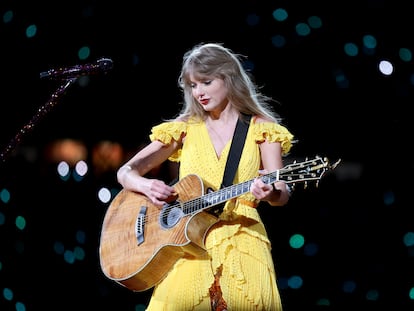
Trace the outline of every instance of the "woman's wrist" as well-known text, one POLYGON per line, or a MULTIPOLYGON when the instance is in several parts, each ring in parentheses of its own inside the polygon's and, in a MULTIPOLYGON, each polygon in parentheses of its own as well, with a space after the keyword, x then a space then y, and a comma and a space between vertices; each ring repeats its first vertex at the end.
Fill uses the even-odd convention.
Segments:
POLYGON ((281 190, 276 187, 275 183, 272 184, 273 190, 273 192, 275 192, 279 194, 280 194, 281 190))
MULTIPOLYGON (((292 187, 288 184, 284 182, 280 182, 283 183, 286 188, 287 192, 289 195, 290 196, 292 192, 292 187)), ((274 183, 271 185, 273 186, 273 190, 276 192, 280 192, 282 191, 281 188, 276 187, 276 184, 274 183)))
POLYGON ((289 199, 291 192, 291 188, 289 185, 284 182, 278 182, 277 184, 275 183, 272 184, 273 189, 272 194, 267 202, 271 205, 276 206, 285 205, 289 199), (285 189, 280 188, 285 186, 285 189))

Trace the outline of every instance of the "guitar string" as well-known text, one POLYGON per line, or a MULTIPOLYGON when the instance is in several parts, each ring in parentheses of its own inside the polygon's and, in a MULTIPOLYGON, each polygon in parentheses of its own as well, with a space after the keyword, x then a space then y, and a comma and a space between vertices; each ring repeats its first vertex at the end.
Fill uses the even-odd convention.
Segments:
MULTIPOLYGON (((324 172, 329 169, 327 160, 322 161, 322 158, 316 158, 314 159, 299 163, 290 164, 279 170, 262 176, 265 182, 273 183, 279 180, 282 180, 288 183, 296 183, 302 181, 312 181, 321 179, 324 172), (312 174, 309 169, 308 165, 305 163, 313 163, 314 166, 318 166, 316 162, 319 162, 320 168, 318 169, 312 174), (294 172, 299 169, 306 170, 300 174, 294 172), (280 179, 281 176, 286 178, 280 179), (287 178, 283 174, 288 176, 287 178), (276 178, 278 174, 279 178, 276 178)), ((211 193, 207 193, 202 196, 192 200, 184 202, 178 202, 163 208, 164 214, 168 214, 172 209, 178 208, 184 211, 184 215, 189 215, 196 211, 202 210, 208 207, 216 205, 227 200, 238 196, 238 195, 234 196, 232 189, 239 189, 251 184, 254 179, 250 180, 240 184, 227 187, 211 193), (215 203, 214 199, 218 199, 222 195, 227 193, 233 196, 221 201, 215 203), (200 206, 201 203, 202 207, 194 210, 194 207, 200 206), (207 201, 208 205, 204 206, 204 205, 207 201)), ((146 214, 142 219, 144 224, 154 217, 158 218, 160 212, 155 212, 152 214, 146 214)), ((248 191, 244 190, 240 193, 236 191, 239 195, 244 193, 248 191)))
MULTIPOLYGON (((247 192, 246 187, 250 188, 250 184, 255 180, 253 179, 237 185, 233 185, 219 190, 211 193, 207 193, 200 197, 184 202, 178 202, 163 208, 164 214, 167 213, 176 208, 180 208, 184 213, 186 215, 190 215, 194 212, 197 212, 204 209, 221 203, 242 194, 247 192), (224 200, 220 199, 223 195, 227 198, 224 200), (202 205, 206 203, 208 205, 202 205), (240 189, 242 190, 240 193, 240 189), (200 206, 200 208, 196 208, 200 206)), ((277 172, 273 172, 262 176, 267 182, 272 183, 277 182, 276 178, 277 172)), ((155 212, 151 214, 146 214, 143 218, 143 222, 146 223, 153 217, 158 218, 160 212, 155 212)), ((298 173, 297 176, 301 176, 298 173)))

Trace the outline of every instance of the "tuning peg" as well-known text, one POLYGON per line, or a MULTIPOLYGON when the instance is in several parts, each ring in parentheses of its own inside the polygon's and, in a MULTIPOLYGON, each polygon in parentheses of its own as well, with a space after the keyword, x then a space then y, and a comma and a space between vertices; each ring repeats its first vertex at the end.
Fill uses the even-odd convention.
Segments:
POLYGON ((341 161, 340 157, 335 163, 330 166, 331 169, 335 169, 337 165, 341 162, 341 161))

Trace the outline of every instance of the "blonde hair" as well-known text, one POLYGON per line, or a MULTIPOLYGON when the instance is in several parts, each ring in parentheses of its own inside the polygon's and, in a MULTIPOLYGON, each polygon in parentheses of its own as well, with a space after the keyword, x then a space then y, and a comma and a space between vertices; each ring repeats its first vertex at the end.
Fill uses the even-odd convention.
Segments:
POLYGON ((243 56, 234 52, 220 43, 203 43, 195 46, 184 54, 183 59, 181 72, 178 79, 178 85, 183 92, 183 106, 179 114, 179 119, 188 119, 193 118, 197 120, 205 120, 207 113, 192 95, 190 75, 199 78, 213 77, 222 79, 227 87, 229 100, 240 113, 250 115, 256 115, 274 122, 280 123, 280 116, 273 109, 271 104, 274 100, 262 94, 245 69, 243 68, 242 61, 243 56))

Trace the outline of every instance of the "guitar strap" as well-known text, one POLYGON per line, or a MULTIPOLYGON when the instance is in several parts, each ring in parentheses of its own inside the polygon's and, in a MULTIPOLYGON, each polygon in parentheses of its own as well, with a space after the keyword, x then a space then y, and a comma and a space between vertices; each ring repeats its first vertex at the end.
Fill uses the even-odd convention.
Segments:
POLYGON ((221 188, 223 188, 232 185, 237 168, 239 164, 240 157, 244 146, 245 140, 250 123, 251 115, 241 115, 238 120, 236 126, 232 142, 230 148, 229 155, 227 160, 222 183, 221 188))
MULTIPOLYGON (((238 119, 230 148, 229 155, 227 160, 222 183, 221 188, 232 185, 234 178, 245 142, 245 140, 250 123, 251 115, 241 115, 238 119)), ((222 296, 222 293, 220 284, 219 279, 221 275, 221 266, 220 269, 214 276, 215 279, 213 284, 209 289, 211 308, 214 311, 222 311, 227 310, 227 306, 226 302, 222 296)), ((221 213, 221 209, 220 207, 219 213, 221 213)))

